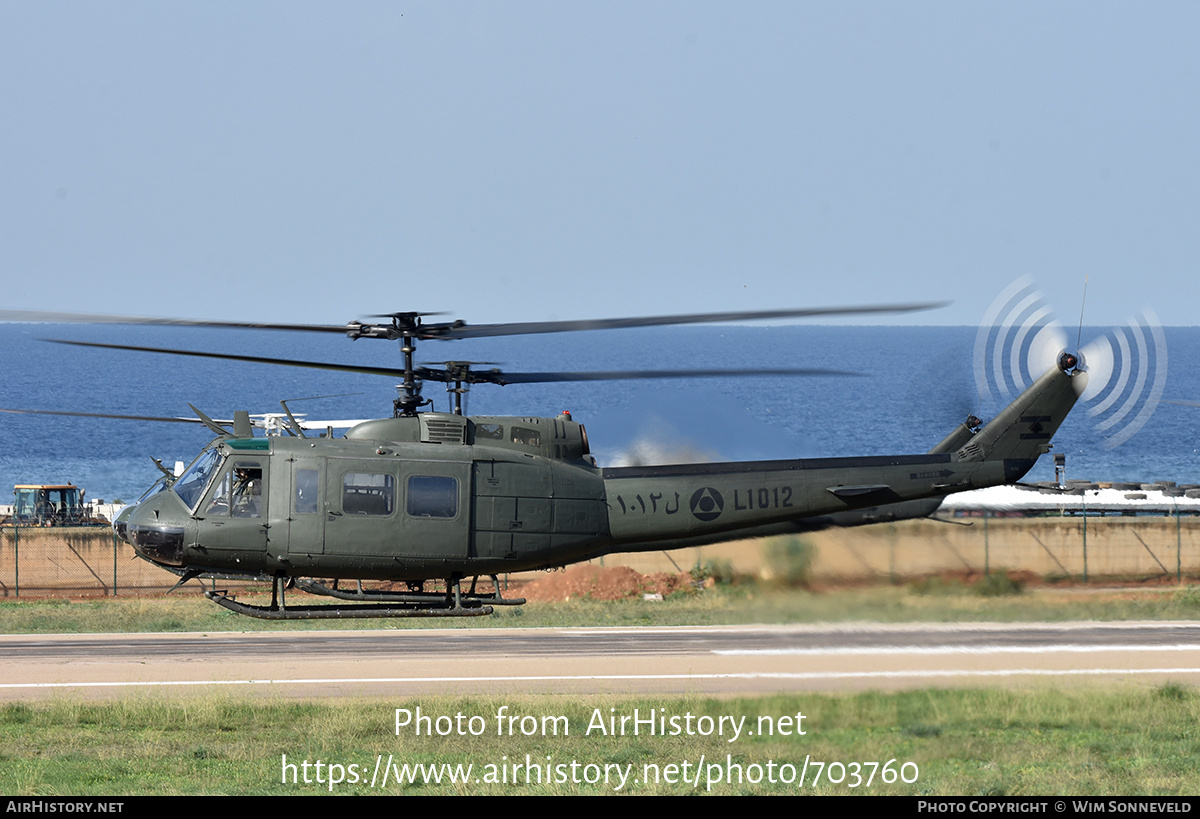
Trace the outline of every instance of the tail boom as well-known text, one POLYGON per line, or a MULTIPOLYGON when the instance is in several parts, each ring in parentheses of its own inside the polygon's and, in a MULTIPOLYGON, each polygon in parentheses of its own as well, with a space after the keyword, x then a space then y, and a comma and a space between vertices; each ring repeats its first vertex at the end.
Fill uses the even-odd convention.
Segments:
POLYGON ((1086 373, 1057 366, 1050 370, 954 452, 937 451, 921 455, 789 460, 616 468, 603 470, 613 551, 669 548, 791 530, 794 522, 856 510, 944 496, 952 493, 1014 482, 1024 476, 1049 446, 1049 441, 1086 386, 1086 373))

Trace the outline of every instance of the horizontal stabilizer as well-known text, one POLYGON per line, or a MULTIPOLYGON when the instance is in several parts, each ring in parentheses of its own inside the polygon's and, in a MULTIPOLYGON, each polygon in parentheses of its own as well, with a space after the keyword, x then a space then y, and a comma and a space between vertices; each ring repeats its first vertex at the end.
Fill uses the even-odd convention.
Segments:
POLYGON ((887 492, 892 493, 891 486, 884 484, 870 485, 842 486, 827 487, 827 490, 839 498, 861 498, 870 495, 887 492))

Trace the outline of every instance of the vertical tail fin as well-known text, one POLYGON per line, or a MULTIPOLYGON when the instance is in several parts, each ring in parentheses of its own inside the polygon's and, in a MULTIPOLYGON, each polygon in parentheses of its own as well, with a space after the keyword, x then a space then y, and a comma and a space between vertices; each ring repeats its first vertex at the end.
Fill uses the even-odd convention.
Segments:
POLYGON ((1078 365, 1078 359, 1070 353, 1063 353, 1052 367, 951 456, 956 461, 981 461, 985 460, 1026 461, 1029 466, 1041 455, 1050 450, 1050 440, 1087 386, 1087 375, 1078 365))

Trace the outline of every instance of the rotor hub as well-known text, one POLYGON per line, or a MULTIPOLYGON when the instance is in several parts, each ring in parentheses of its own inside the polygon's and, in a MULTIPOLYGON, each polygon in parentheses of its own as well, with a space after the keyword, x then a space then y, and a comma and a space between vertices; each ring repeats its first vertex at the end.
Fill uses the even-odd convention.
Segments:
POLYGON ((1058 356, 1057 365, 1062 372, 1068 375, 1073 375, 1083 370, 1083 362, 1080 355, 1069 351, 1064 351, 1058 356))

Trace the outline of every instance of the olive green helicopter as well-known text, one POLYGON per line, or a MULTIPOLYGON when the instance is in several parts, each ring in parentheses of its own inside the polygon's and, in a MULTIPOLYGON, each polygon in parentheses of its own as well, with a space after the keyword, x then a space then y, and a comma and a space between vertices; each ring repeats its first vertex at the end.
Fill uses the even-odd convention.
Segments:
POLYGON ((270 581, 273 591, 269 606, 241 603, 226 590, 206 590, 209 599, 237 613, 267 619, 476 616, 525 600, 503 596, 499 574, 555 568, 613 553, 666 550, 822 527, 929 515, 949 493, 1015 482, 1029 471, 1086 387, 1087 376, 1077 355, 1063 351, 1049 369, 986 425, 972 415, 925 454, 616 467, 597 466, 583 425, 564 412, 556 417, 466 416, 460 399, 471 385, 728 376, 850 375, 831 370, 678 370, 517 373, 455 361, 432 367, 413 363, 416 342, 558 332, 920 310, 941 305, 906 305, 719 313, 618 319, 475 325, 426 320, 430 314, 396 313, 341 325, 260 324, 0 310, 0 320, 168 325, 305 331, 399 341, 404 366, 389 368, 56 339, 65 344, 383 375, 400 379, 392 417, 355 423, 341 436, 312 436, 284 402, 283 413, 267 417, 268 435, 257 436, 248 410, 220 422, 191 407, 217 436, 179 475, 161 466, 162 477, 113 521, 115 533, 141 557, 181 577, 176 587, 192 579, 270 581), (422 382, 443 382, 455 397, 452 412, 431 412, 421 394, 422 382), (293 588, 336 600, 322 605, 289 605, 285 593, 293 588))

